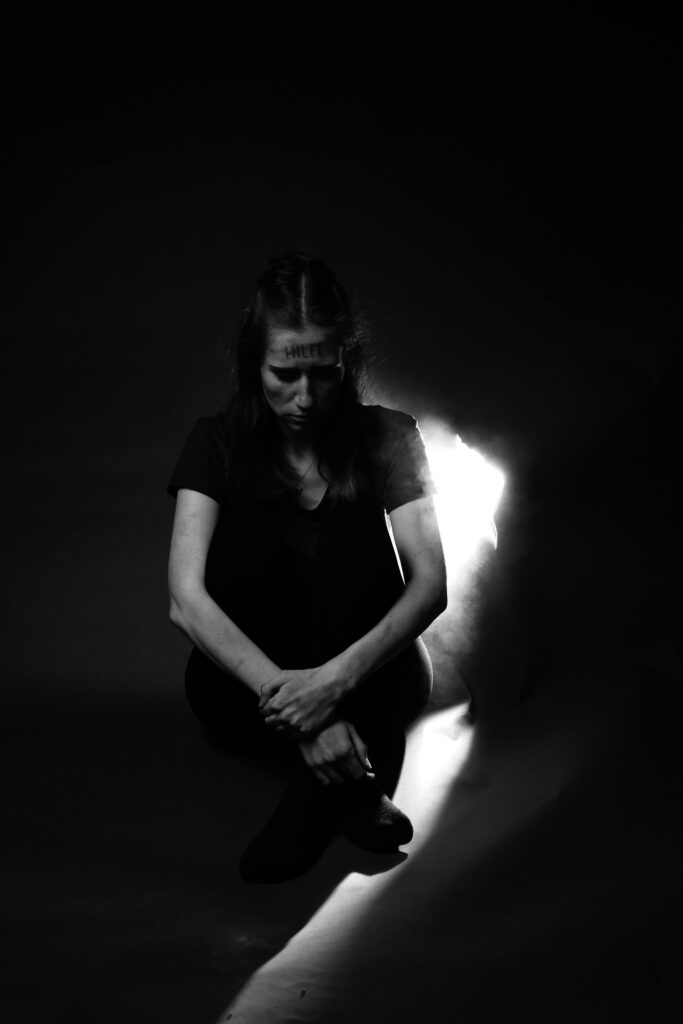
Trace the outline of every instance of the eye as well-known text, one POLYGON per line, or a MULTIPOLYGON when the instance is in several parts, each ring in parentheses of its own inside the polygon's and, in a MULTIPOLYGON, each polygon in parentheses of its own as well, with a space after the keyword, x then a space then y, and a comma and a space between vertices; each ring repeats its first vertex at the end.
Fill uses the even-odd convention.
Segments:
POLYGON ((333 380, 339 377, 342 368, 337 364, 330 364, 328 365, 323 365, 312 368, 312 374, 315 378, 323 380, 333 380))
POLYGON ((294 369, 281 369, 273 368, 273 372, 279 381, 290 382, 296 380, 299 375, 299 371, 294 369))

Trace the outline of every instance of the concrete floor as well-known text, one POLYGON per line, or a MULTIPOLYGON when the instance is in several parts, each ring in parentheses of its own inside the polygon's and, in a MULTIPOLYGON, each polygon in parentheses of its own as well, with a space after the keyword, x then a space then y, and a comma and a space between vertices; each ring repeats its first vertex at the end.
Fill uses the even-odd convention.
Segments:
POLYGON ((497 722, 471 725, 459 706, 429 715, 413 729, 397 800, 413 817, 417 833, 404 859, 362 854, 340 837, 309 876, 278 886, 247 886, 235 874, 239 851, 269 811, 281 784, 271 767, 239 761, 210 746, 181 702, 157 708, 102 707, 32 724, 18 717, 7 738, 5 779, 11 778, 6 845, 11 880, 6 906, 8 938, 2 961, 11 967, 3 988, 8 1020, 20 1024, 41 1020, 117 1022, 308 1021, 447 1020, 674 1021, 681 999, 680 953, 681 775, 664 741, 673 739, 670 719, 643 715, 637 678, 611 687, 587 675, 560 677, 497 722))
POLYGON ((277 886, 242 884, 235 870, 240 851, 268 815, 283 784, 273 766, 239 759, 209 745, 177 687, 165 701, 153 701, 141 686, 139 699, 97 697, 76 703, 30 683, 4 716, 6 859, 4 1020, 19 1024, 49 1021, 143 1024, 318 1022, 447 1021, 657 1022, 679 1020, 683 998, 680 925, 683 910, 680 735, 683 722, 680 646, 669 636, 666 618, 653 613, 645 629, 635 534, 580 517, 576 508, 565 524, 555 514, 522 530, 534 536, 534 571, 519 556, 506 561, 505 533, 488 586, 498 597, 480 619, 482 657, 471 666, 477 713, 474 726, 440 685, 439 702, 413 729, 396 801, 414 818, 416 837, 401 856, 365 855, 339 837, 308 876, 277 886), (525 582, 521 590, 501 585, 500 573, 525 582), (516 599, 534 591, 537 603, 516 599))

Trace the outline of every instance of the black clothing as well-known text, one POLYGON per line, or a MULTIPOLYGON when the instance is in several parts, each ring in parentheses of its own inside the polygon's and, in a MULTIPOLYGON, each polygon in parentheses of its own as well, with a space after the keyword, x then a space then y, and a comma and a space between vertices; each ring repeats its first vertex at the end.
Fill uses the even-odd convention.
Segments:
MULTIPOLYGON (((205 577, 206 589, 220 607, 270 659, 282 668, 309 668, 323 664, 370 630, 400 597, 404 584, 385 515, 403 504, 431 493, 434 489, 419 428, 412 416, 379 406, 357 406, 364 447, 362 484, 354 501, 337 498, 332 483, 316 509, 300 509, 293 494, 284 493, 271 500, 228 498, 224 438, 227 427, 226 413, 198 420, 186 443, 167 489, 172 496, 184 487, 204 493, 222 505, 208 554, 205 577)), ((416 641, 367 679, 340 706, 339 717, 377 719, 382 714, 400 724, 416 716, 430 694, 431 672, 424 644, 416 641)), ((246 706, 236 717, 244 723, 250 716, 247 708, 257 708, 251 692, 221 697, 219 691, 228 689, 225 675, 195 647, 191 655, 186 679, 190 703, 202 719, 219 714, 224 722, 236 711, 235 701, 246 706)))
POLYGON ((167 488, 173 496, 182 487, 200 491, 221 503, 221 511, 207 557, 206 588, 219 606, 278 666, 292 668, 312 667, 331 658, 373 627, 399 597, 404 585, 384 513, 434 491, 422 438, 414 417, 379 406, 358 406, 367 442, 368 480, 354 501, 334 500, 331 487, 316 510, 301 510, 286 493, 272 501, 252 500, 226 501, 225 455, 221 437, 226 428, 226 414, 200 419, 191 433, 167 488))
MULTIPOLYGON (((433 492, 434 488, 426 458, 423 440, 415 419, 408 414, 376 405, 370 406, 358 405, 355 410, 359 420, 359 431, 366 441, 367 470, 366 475, 366 486, 381 502, 389 513, 402 504, 433 492)), ((213 416, 200 418, 191 431, 168 485, 168 493, 174 497, 179 489, 185 487, 208 495, 221 504, 225 502, 228 488, 225 463, 224 440, 229 424, 227 413, 222 412, 213 416)))

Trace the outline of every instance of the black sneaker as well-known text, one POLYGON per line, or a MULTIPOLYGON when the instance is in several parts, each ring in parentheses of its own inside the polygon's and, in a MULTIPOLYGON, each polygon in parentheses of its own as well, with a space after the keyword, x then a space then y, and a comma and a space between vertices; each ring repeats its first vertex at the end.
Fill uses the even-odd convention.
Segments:
POLYGON ((375 778, 368 776, 362 779, 345 782, 334 789, 333 796, 336 807, 338 827, 344 836, 361 849, 381 853, 392 853, 413 839, 413 828, 409 818, 385 795, 375 778))

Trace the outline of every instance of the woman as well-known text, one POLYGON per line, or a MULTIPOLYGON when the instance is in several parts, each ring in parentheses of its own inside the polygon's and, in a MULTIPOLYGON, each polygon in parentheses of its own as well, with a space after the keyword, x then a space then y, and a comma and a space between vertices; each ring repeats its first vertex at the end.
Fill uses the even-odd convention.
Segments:
POLYGON ((445 570, 424 446, 415 420, 402 412, 360 404, 365 332, 343 289, 330 269, 313 255, 298 252, 272 260, 256 282, 236 350, 237 389, 226 411, 197 421, 168 486, 177 501, 169 565, 171 619, 195 644, 186 670, 186 691, 191 707, 211 732, 248 752, 296 758, 293 775, 273 816, 240 858, 240 872, 248 881, 279 881, 304 873, 317 859, 337 828, 362 848, 390 852, 412 839, 411 822, 391 801, 403 758, 406 726, 427 703, 432 683, 431 665, 420 634, 446 606, 445 570), (389 516, 396 549, 388 532, 385 511, 389 516))

